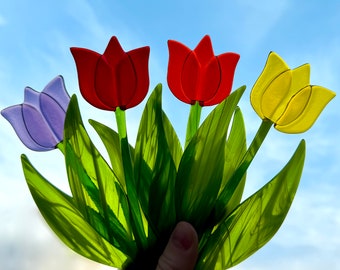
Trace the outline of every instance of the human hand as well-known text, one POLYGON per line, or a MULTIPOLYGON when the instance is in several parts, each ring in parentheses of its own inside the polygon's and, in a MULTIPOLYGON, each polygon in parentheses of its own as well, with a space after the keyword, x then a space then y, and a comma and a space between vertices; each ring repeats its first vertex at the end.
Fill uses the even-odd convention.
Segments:
POLYGON ((197 259, 198 253, 198 238, 197 234, 195 230, 189 223, 185 222, 179 222, 175 228, 165 249, 163 253, 159 259, 158 264, 156 270, 193 270, 197 259))

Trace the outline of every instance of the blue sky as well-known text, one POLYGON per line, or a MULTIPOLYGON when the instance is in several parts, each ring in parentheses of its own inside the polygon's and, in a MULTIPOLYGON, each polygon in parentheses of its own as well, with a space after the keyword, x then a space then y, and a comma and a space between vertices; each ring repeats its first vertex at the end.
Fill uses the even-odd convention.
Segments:
MULTIPOLYGON (((163 100, 164 108, 179 134, 183 137, 189 108, 178 101, 170 94, 166 84, 166 75, 168 55, 167 39, 175 39, 193 48, 205 34, 210 34, 216 55, 230 50, 239 53, 241 57, 235 74, 234 89, 245 84, 248 88, 240 104, 250 140, 261 122, 249 104, 250 89, 264 66, 268 53, 274 51, 280 54, 292 68, 307 62, 311 64, 311 83, 321 85, 339 93, 340 55, 340 1, 303 0, 299 1, 290 0, 190 1, 175 0, 165 1, 99 0, 95 1, 75 0, 44 1, 6 0, 0 2, 0 109, 23 102, 23 88, 29 86, 40 91, 51 79, 60 74, 64 76, 69 93, 79 95, 76 70, 69 48, 73 46, 88 48, 102 53, 111 35, 117 36, 125 50, 147 45, 151 46, 150 65, 150 90, 159 82, 163 84, 164 90, 163 100)), ((307 157, 301 183, 294 202, 286 220, 278 233, 264 248, 234 269, 241 270, 292 269, 340 269, 340 203, 338 199, 340 192, 340 149, 338 139, 340 135, 340 102, 337 96, 326 108, 312 129, 302 135, 288 135, 272 130, 249 171, 245 195, 250 195, 276 174, 289 159, 301 138, 305 138, 307 142, 307 157)), ((54 236, 41 218, 27 188, 21 170, 20 153, 27 154, 35 166, 49 179, 59 187, 67 190, 67 181, 62 158, 59 152, 35 153, 22 146, 6 119, 0 118, 0 269, 12 270, 45 269, 84 270, 105 268, 80 257, 67 249, 54 236)), ((93 118, 115 128, 114 119, 110 112, 100 112, 81 100, 84 118, 93 118)), ((143 104, 128 111, 129 138, 134 141, 143 104)), ((207 114, 210 110, 205 108, 203 114, 207 114)))

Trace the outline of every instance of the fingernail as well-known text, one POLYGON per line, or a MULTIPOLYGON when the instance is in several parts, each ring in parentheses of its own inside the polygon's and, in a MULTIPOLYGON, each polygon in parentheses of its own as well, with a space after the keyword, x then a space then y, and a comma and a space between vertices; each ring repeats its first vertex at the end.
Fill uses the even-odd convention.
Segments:
POLYGON ((189 250, 192 246, 194 242, 194 236, 191 228, 190 225, 184 222, 179 222, 181 223, 178 223, 171 237, 171 240, 175 246, 184 251, 189 250))

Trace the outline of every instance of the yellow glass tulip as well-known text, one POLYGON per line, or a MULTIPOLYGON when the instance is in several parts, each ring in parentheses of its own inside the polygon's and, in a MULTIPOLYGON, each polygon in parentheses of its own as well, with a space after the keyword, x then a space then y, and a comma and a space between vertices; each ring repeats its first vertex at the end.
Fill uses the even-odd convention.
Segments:
POLYGON ((268 57, 266 64, 261 74, 254 85, 250 95, 252 105, 257 114, 264 120, 267 119, 274 123, 275 128, 281 132, 290 133, 300 133, 304 132, 310 128, 330 100, 335 97, 335 92, 320 86, 312 86, 309 81, 310 77, 310 64, 305 64, 292 70, 279 55, 272 51, 268 57))

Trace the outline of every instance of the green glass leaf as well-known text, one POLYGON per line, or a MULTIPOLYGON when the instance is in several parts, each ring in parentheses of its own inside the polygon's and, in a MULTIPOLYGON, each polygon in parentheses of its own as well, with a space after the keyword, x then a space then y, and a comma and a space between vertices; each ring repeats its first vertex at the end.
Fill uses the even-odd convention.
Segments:
POLYGON ((258 250, 270 240, 278 230, 285 218, 293 201, 301 176, 304 163, 305 153, 305 142, 302 140, 291 159, 283 169, 269 182, 263 187, 237 207, 218 227, 211 236, 202 250, 199 260, 197 269, 214 269, 216 270, 229 268, 241 262, 258 250))
POLYGON ((181 151, 179 141, 169 121, 163 111, 161 103, 162 88, 159 83, 150 96, 143 112, 137 137, 135 151, 135 173, 138 196, 143 207, 145 214, 149 220, 149 225, 155 234, 158 235, 163 231, 174 225, 176 218, 175 212, 174 191, 173 193, 176 175, 176 165, 174 159, 178 162, 179 156, 181 151), (169 149, 169 142, 175 148, 169 149))
MULTIPOLYGON (((247 149, 246 140, 246 135, 245 126, 241 110, 237 107, 233 117, 233 121, 227 141, 225 151, 225 159, 223 175, 220 193, 225 188, 227 188, 233 174, 240 164, 245 153, 247 149)), ((222 217, 219 215, 228 215, 241 201, 246 180, 246 175, 245 173, 229 201, 223 200, 226 198, 220 197, 218 198, 216 206, 215 205, 216 220, 220 220, 222 217)))
MULTIPOLYGON (((69 169, 69 178, 72 173, 72 179, 80 182, 86 191, 88 196, 84 196, 87 204, 81 206, 86 219, 99 234, 109 242, 126 254, 132 257, 136 254, 136 245, 128 228, 124 228, 118 218, 109 206, 105 205, 101 198, 102 194, 98 188, 86 173, 77 156, 69 145, 66 148, 65 155, 67 166, 68 171, 69 169), (86 208, 84 212, 84 208, 86 208)), ((116 184, 117 192, 119 192, 118 197, 123 199, 120 200, 121 202, 126 201, 125 196, 120 186, 116 184)), ((128 206, 121 205, 124 211, 128 213, 128 206)))
POLYGON ((127 257, 118 249, 113 246, 97 233, 89 223, 85 219, 81 212, 77 208, 73 199, 69 196, 61 191, 46 180, 31 164, 24 154, 22 157, 22 164, 26 180, 34 200, 46 222, 61 240, 70 248, 81 255, 97 262, 111 266, 121 268, 127 257))
MULTIPOLYGON (((227 140, 225 147, 225 153, 223 175, 219 194, 221 194, 225 188, 228 188, 228 184, 234 172, 239 165, 246 151, 246 138, 245 127, 241 110, 237 107, 233 116, 233 120, 227 140)), ((241 200, 246 180, 246 175, 244 175, 229 201, 223 200, 226 198, 219 196, 209 218, 211 222, 210 227, 205 230, 200 240, 200 245, 204 246, 205 242, 209 237, 216 224, 218 224, 237 206, 238 206, 241 200)))
POLYGON ((242 189, 243 191, 244 178, 249 167, 257 152, 262 144, 272 125, 272 122, 263 120, 255 136, 244 155, 242 156, 242 160, 238 163, 239 165, 233 170, 231 170, 231 174, 223 189, 221 189, 215 209, 215 215, 219 221, 228 215, 228 214, 232 209, 233 199, 238 192, 242 189))
POLYGON ((186 148, 179 166, 176 182, 176 211, 178 215, 178 220, 185 220, 191 223, 195 226, 199 233, 206 228, 211 226, 209 217, 215 204, 221 185, 223 176, 226 140, 229 124, 238 102, 246 87, 242 87, 234 92, 211 112, 202 124, 186 148))
MULTIPOLYGON (((125 182, 124 170, 123 165, 121 150, 118 133, 112 129, 105 125, 101 123, 91 119, 90 118, 89 122, 96 131, 103 143, 106 149, 109 156, 112 169, 115 175, 119 181, 122 187, 126 187, 125 182)), ((134 150, 132 146, 130 146, 130 151, 132 156, 134 156, 134 150)))
MULTIPOLYGON (((227 141, 226 150, 225 163, 222 184, 222 188, 228 184, 228 181, 237 167, 238 167, 247 149, 246 140, 246 135, 245 126, 241 110, 238 108, 236 108, 231 129, 230 134, 227 141)), ((234 193, 232 198, 230 199, 226 208, 228 213, 236 207, 241 201, 245 184, 246 176, 245 174, 240 183, 234 193)))
POLYGON ((165 112, 163 110, 163 124, 165 136, 169 147, 168 147, 171 154, 176 167, 177 169, 178 167, 183 154, 183 150, 179 139, 175 130, 165 112))
MULTIPOLYGON (((115 175, 119 181, 124 191, 121 191, 119 197, 123 196, 127 193, 123 163, 123 157, 120 142, 119 134, 115 131, 107 126, 94 120, 89 120, 90 123, 96 131, 103 143, 106 149, 109 156, 112 170, 115 175)), ((132 218, 131 213, 129 213, 129 205, 132 206, 131 203, 124 199, 121 201, 122 207, 126 216, 128 215, 132 218)), ((132 157, 134 156, 134 148, 130 145, 128 146, 130 147, 129 151, 132 157)), ((120 186, 117 186, 117 191, 121 190, 120 186)), ((147 225, 144 224, 138 227, 142 228, 147 225)), ((140 236, 144 239, 145 233, 140 236)), ((140 218, 142 213, 139 213, 140 218)), ((136 219, 138 223, 139 219, 136 219)), ((135 212, 138 214, 138 211, 135 212)), ((138 233, 138 231, 135 232, 138 233)))
POLYGON ((95 227, 101 226, 94 222, 94 220, 99 221, 98 217, 93 217, 94 209, 101 215, 103 224, 107 231, 108 239, 112 244, 123 237, 118 232, 126 232, 124 236, 126 242, 132 241, 132 236, 130 230, 129 210, 126 196, 118 180, 109 166, 92 143, 86 131, 81 118, 76 97, 72 96, 66 115, 64 134, 65 156, 66 165, 71 191, 77 207, 83 214, 87 221, 95 227))

